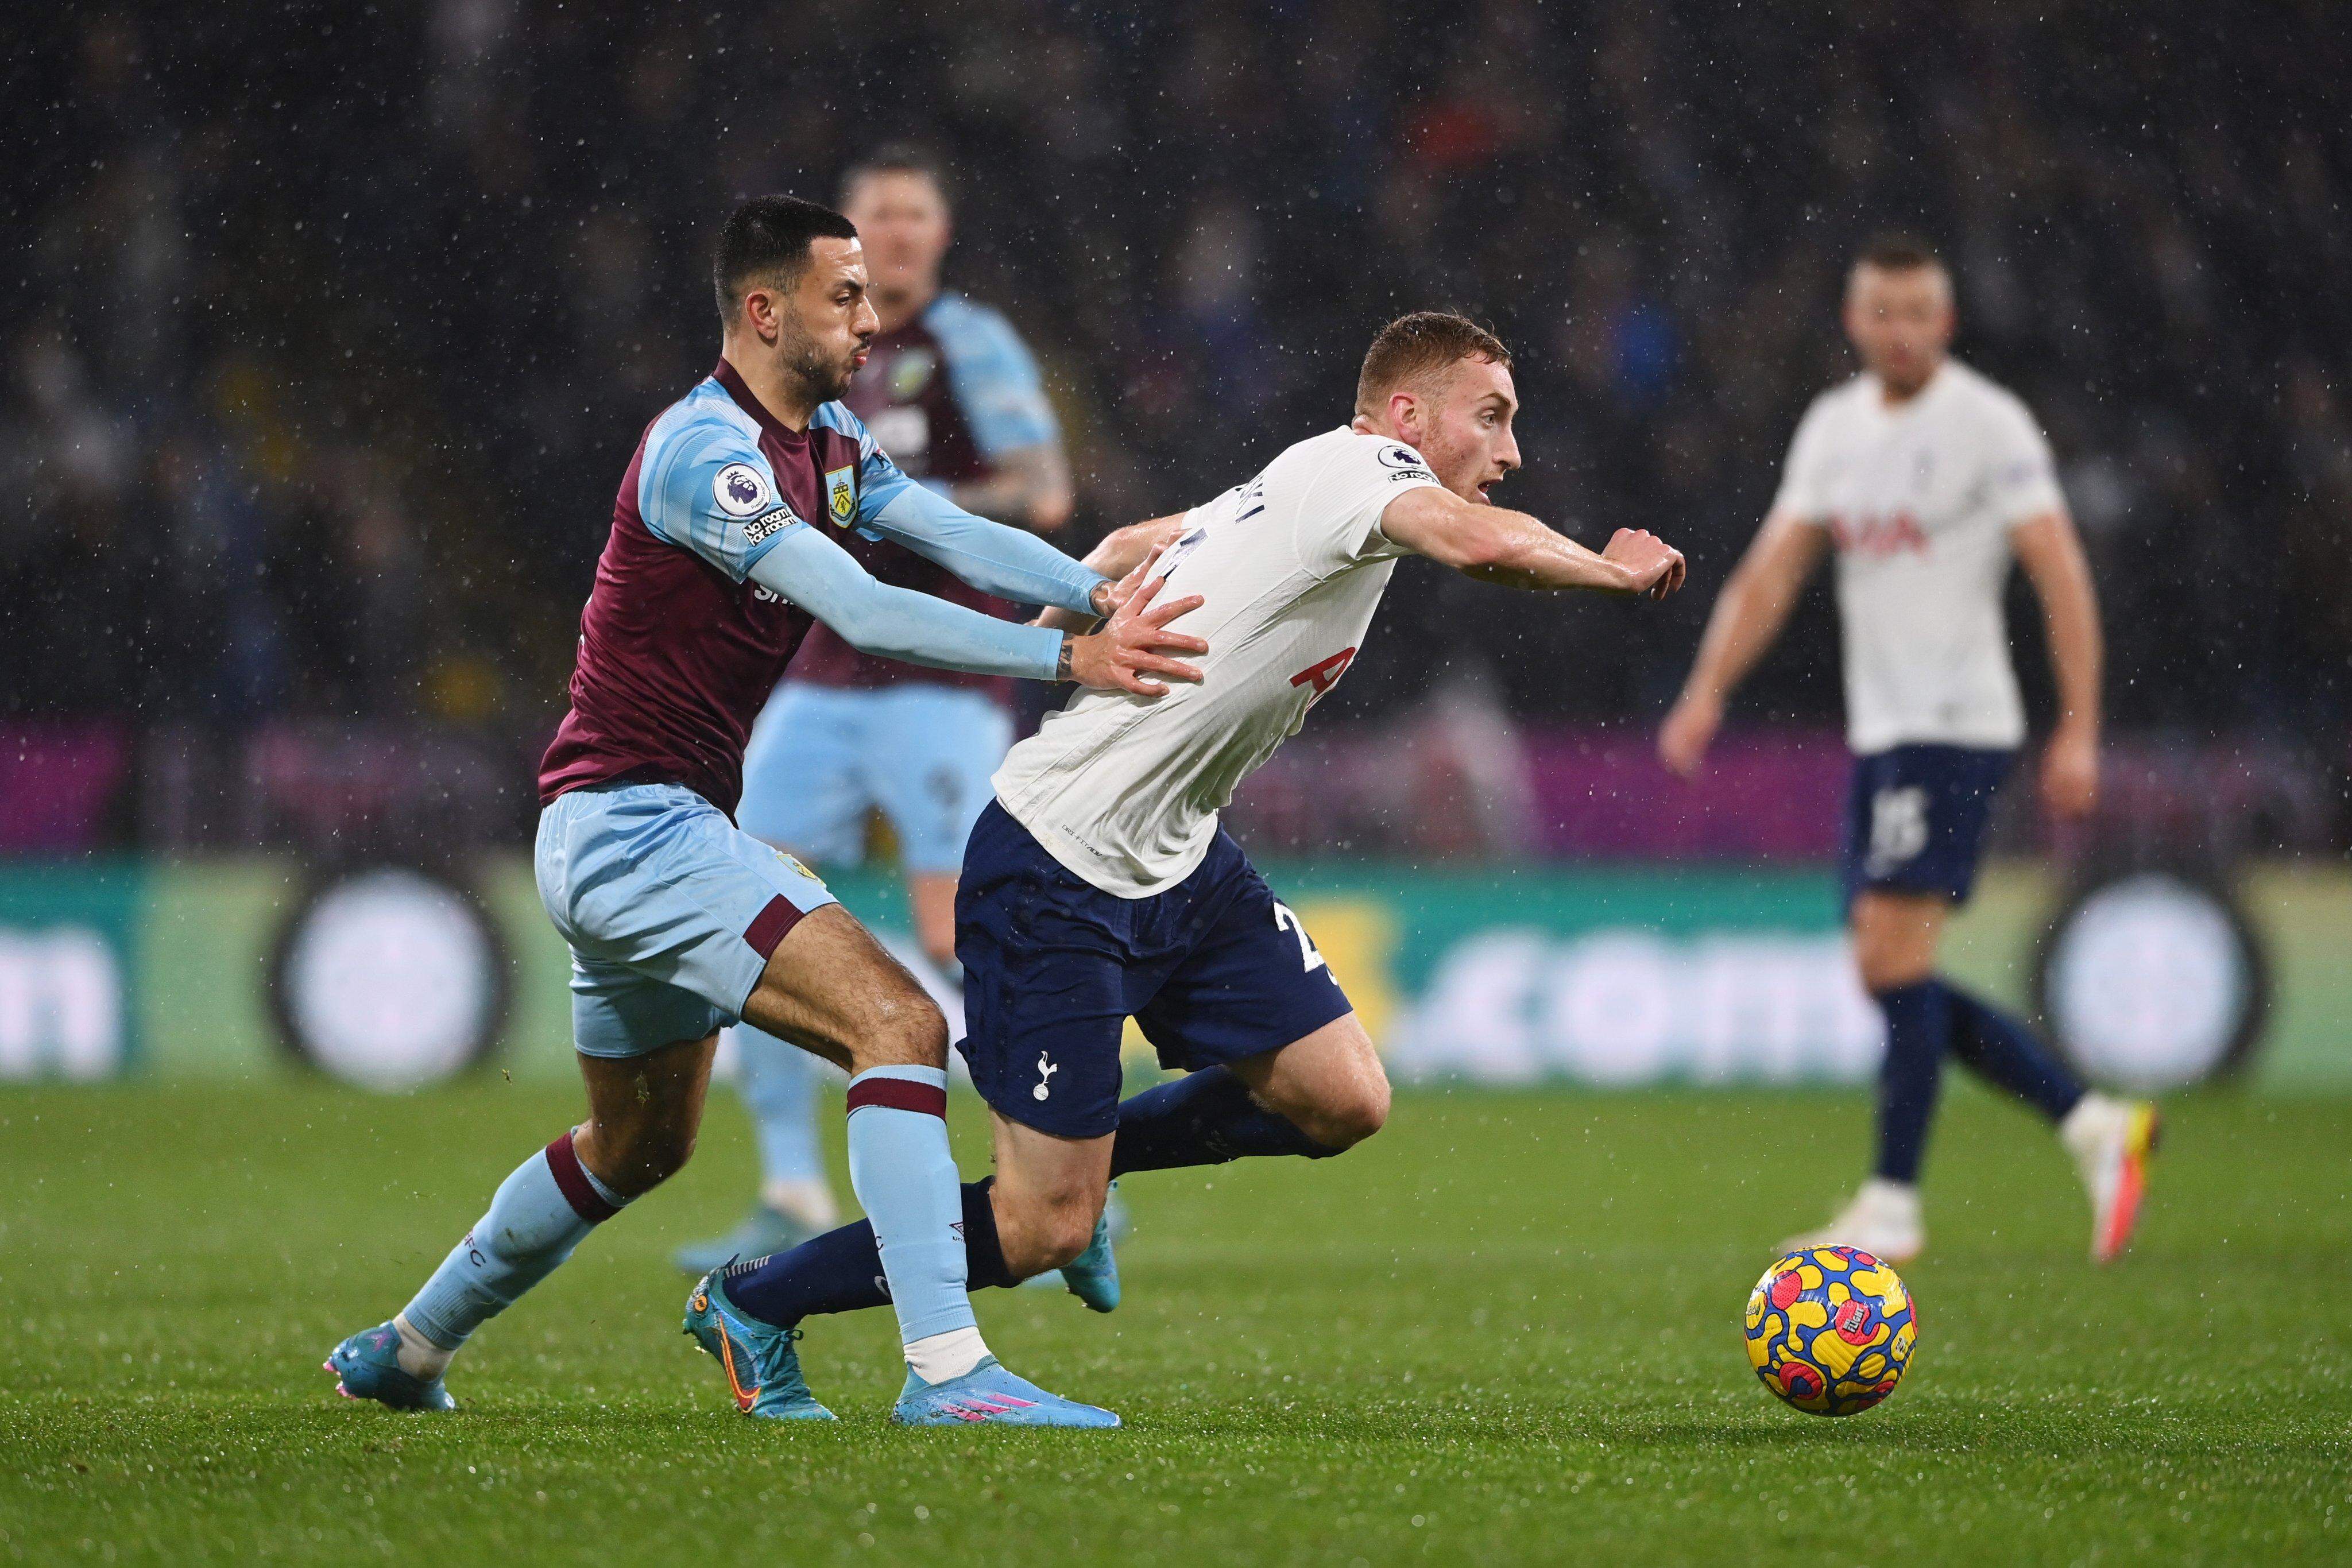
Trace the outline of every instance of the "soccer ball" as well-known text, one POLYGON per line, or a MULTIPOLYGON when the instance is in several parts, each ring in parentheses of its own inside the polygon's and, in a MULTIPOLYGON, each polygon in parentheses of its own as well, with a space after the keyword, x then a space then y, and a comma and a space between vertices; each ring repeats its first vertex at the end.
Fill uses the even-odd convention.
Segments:
POLYGON ((1750 1362, 1764 1385, 1784 1403, 1810 1414, 1836 1416, 1858 1413, 1882 1402, 1898 1385, 1915 1344, 1917 1323, 1916 1304, 1894 1270, 1869 1253, 1838 1245, 1792 1250, 1768 1268, 1748 1299, 1744 1322, 1750 1362))

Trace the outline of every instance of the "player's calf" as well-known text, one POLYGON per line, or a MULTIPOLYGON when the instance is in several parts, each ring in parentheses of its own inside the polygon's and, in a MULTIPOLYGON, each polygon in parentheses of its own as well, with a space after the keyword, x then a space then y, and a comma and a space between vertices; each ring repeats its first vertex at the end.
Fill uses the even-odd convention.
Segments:
POLYGON ((997 1175, 990 1196, 996 1239, 1006 1273, 1023 1280, 1070 1263, 1090 1246, 1108 1195, 1113 1138, 1070 1138, 1053 1135, 997 1114, 992 1119, 997 1175))
MULTIPOLYGON (((750 1022, 847 1067, 848 1152, 851 1181, 879 1239, 879 1258, 909 1362, 931 1383, 969 1372, 988 1355, 967 1297, 966 1228, 946 1124, 945 1019, 914 979, 847 912, 830 904, 799 921, 775 948, 743 1011, 750 1022)), ((757 1315, 762 1285, 751 1281, 741 1304, 757 1315)))

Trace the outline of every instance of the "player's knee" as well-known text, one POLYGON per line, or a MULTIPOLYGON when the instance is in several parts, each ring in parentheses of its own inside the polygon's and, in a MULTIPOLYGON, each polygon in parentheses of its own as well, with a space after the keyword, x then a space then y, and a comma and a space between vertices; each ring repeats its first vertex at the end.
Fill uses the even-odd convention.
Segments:
POLYGON ((1923 956, 1916 950, 1916 945, 1882 929, 1863 926, 1855 932, 1854 956, 1863 989, 1874 994, 1901 988, 1924 978, 1932 969, 1932 951, 1923 956))
POLYGON ((1386 1123, 1391 1106, 1391 1092, 1385 1079, 1376 1079, 1326 1100, 1296 1119, 1307 1136, 1335 1152, 1346 1150, 1378 1133, 1386 1123))
POLYGON ((1075 1260, 1091 1243, 1096 1225, 1096 1216, 1079 1205, 1056 1206, 1040 1225, 1034 1240, 1043 1269, 1058 1269, 1075 1260))
POLYGON ((918 1066, 944 1069, 949 1040, 945 1018, 930 998, 910 981, 885 986, 870 999, 863 1027, 849 1043, 855 1072, 878 1066, 918 1066))
POLYGON ((1016 1278, 1025 1278, 1063 1267, 1076 1259, 1091 1243, 1097 1210, 1074 1196, 1068 1198, 1018 1204, 1009 1208, 1000 1206, 995 1215, 1000 1247, 1007 1267, 1016 1278))

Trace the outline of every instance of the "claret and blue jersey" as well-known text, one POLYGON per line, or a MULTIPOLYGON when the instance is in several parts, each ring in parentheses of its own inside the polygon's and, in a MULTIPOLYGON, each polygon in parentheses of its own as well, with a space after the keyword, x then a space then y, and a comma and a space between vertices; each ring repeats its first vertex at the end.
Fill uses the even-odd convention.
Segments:
POLYGON ((832 896, 803 866, 734 825, 749 729, 815 618, 770 583, 909 657, 976 658, 979 667, 1051 673, 1059 634, 995 622, 874 583, 824 538, 795 539, 813 528, 899 542, 939 566, 1045 603, 1083 608, 1101 577, 1031 537, 969 516, 907 478, 848 408, 823 404, 803 432, 782 424, 726 362, 648 426, 627 469, 582 624, 569 711, 542 762, 537 873, 543 904, 573 952, 574 1044, 588 1055, 627 1056, 705 1034, 735 1018, 777 945, 799 919, 832 896))
POLYGON ((838 402, 821 405, 804 433, 777 422, 726 361, 648 425, 620 486, 610 535, 583 619, 569 712, 546 756, 539 784, 543 803, 579 785, 627 776, 681 783, 731 813, 740 794, 743 750, 751 723, 814 623, 809 614, 749 579, 754 565, 792 531, 818 520, 871 531, 880 513, 914 486, 852 413, 838 402))

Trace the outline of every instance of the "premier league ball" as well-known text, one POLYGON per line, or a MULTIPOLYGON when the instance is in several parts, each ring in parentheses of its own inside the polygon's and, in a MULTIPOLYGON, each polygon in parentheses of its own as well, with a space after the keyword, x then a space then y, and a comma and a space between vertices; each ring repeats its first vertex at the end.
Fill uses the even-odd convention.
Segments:
POLYGON ((1894 1392, 1907 1364, 1916 1336, 1916 1307, 1895 1270, 1860 1249, 1832 1246, 1790 1251, 1767 1270, 1748 1299, 1744 1321, 1749 1357, 1759 1377, 1770 1392, 1794 1408, 1814 1415, 1843 1416, 1871 1408, 1894 1392))

